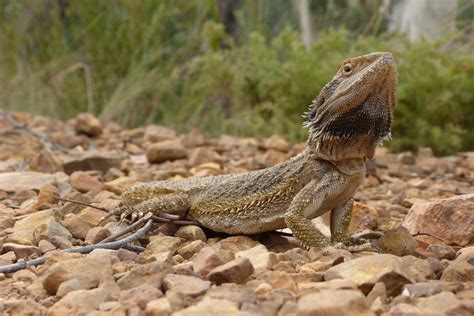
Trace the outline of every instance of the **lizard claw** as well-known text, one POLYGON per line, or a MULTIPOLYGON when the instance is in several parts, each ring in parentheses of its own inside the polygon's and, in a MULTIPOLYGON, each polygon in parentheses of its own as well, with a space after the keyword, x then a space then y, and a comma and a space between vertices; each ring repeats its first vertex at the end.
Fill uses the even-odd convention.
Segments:
POLYGON ((121 225, 126 218, 128 216, 124 213, 122 213, 120 217, 120 219, 118 223, 119 227, 121 225))
POLYGON ((134 212, 133 208, 128 208, 121 214, 120 219, 119 226, 128 216, 132 215, 132 223, 134 220, 133 216, 134 212))
POLYGON ((111 212, 106 215, 100 218, 99 222, 97 224, 98 226, 104 222, 106 220, 116 215, 115 213, 111 212))

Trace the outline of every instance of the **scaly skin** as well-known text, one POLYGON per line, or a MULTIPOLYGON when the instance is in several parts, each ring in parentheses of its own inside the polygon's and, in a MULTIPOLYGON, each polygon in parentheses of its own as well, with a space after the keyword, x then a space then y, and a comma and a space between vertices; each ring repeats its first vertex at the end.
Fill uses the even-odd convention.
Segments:
POLYGON ((203 226, 212 230, 232 234, 251 234, 289 227, 304 247, 321 247, 333 244, 355 251, 371 248, 369 243, 361 244, 347 236, 347 229, 351 219, 352 197, 365 176, 365 160, 373 157, 376 147, 385 137, 389 136, 391 123, 396 104, 397 73, 395 64, 390 53, 373 53, 344 61, 334 77, 322 90, 311 106, 305 125, 309 129, 308 148, 292 159, 263 170, 235 174, 187 179, 179 181, 159 181, 135 185, 123 194, 119 206, 112 212, 124 218, 132 214, 132 221, 150 212, 156 215, 164 213, 182 213, 187 218, 198 222, 203 226), (311 220, 331 210, 331 241, 312 225, 311 220))

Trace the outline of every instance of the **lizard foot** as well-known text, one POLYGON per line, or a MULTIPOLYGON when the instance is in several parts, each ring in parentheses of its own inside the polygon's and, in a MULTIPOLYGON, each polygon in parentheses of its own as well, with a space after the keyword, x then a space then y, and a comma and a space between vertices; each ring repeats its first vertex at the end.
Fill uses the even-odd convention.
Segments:
POLYGON ((367 242, 359 244, 346 245, 346 244, 340 242, 336 242, 338 243, 333 244, 333 247, 339 249, 343 249, 347 250, 351 252, 372 251, 382 254, 383 250, 377 245, 376 244, 371 242, 367 242))
MULTIPOLYGON (((137 221, 145 216, 148 216, 148 214, 152 214, 152 218, 158 222, 165 223, 171 223, 178 222, 183 219, 181 216, 174 214, 165 213, 161 213, 154 215, 153 216, 153 212, 147 212, 146 214, 142 211, 134 210, 134 209, 130 207, 121 213, 120 218, 119 224, 121 224, 126 218, 130 217, 129 224, 131 224, 137 221)), ((190 220, 189 223, 193 223, 190 220)))
MULTIPOLYGON (((119 225, 123 222, 130 216, 130 224, 131 224, 137 221, 145 216, 144 212, 134 210, 133 207, 126 206, 120 203, 111 211, 100 219, 98 225, 99 225, 109 218, 114 217, 118 215, 120 215, 119 225)), ((164 214, 165 216, 169 214, 164 214)))

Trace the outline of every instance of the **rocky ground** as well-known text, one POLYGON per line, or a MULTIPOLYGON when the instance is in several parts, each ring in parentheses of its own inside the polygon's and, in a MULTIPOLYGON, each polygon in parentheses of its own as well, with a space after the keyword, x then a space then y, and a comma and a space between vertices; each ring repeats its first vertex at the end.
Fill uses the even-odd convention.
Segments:
POLYGON ((365 237, 377 237, 389 231, 378 243, 388 253, 378 254, 369 252, 353 253, 334 248, 302 250, 292 238, 276 233, 268 233, 252 236, 228 236, 207 231, 192 225, 156 224, 152 231, 134 244, 144 246, 146 251, 96 249, 87 254, 67 253, 62 250, 78 246, 96 244, 125 227, 113 219, 98 227, 98 222, 107 212, 90 207, 58 201, 55 196, 77 200, 109 209, 115 205, 124 189, 137 182, 205 176, 260 169, 285 160, 304 149, 305 144, 291 145, 277 135, 263 140, 222 136, 218 139, 207 139, 198 132, 180 135, 167 128, 153 125, 128 131, 112 123, 104 123, 85 113, 66 123, 24 113, 0 117, 0 267, 47 255, 45 264, 8 273, 0 273, 0 314, 7 315, 297 315, 473 315, 474 308, 474 151, 443 158, 434 157, 430 148, 422 148, 416 156, 410 152, 391 154, 384 148, 378 149, 376 159, 369 163, 367 180, 357 193, 351 230, 365 237), (420 232, 429 234, 410 238, 420 232))

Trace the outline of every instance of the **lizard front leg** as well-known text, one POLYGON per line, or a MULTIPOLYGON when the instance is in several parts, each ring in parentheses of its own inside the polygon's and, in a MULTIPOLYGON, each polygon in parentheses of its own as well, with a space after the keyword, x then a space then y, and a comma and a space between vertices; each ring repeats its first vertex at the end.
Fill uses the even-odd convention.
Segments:
POLYGON ((307 248, 316 247, 320 248, 325 247, 331 244, 330 240, 325 237, 312 223, 311 220, 304 216, 304 210, 313 203, 312 207, 318 209, 328 192, 328 185, 325 185, 312 180, 296 194, 291 203, 288 211, 285 216, 285 222, 288 228, 290 228, 294 236, 299 240, 303 247, 307 248))
POLYGON ((347 249, 354 252, 373 249, 377 251, 377 252, 381 252, 380 248, 366 240, 361 238, 356 239, 349 236, 348 232, 348 228, 351 221, 352 212, 353 204, 353 199, 349 199, 343 204, 339 207, 332 210, 330 220, 330 227, 332 239, 333 243, 339 243, 343 245, 347 249))
POLYGON ((351 237, 347 233, 351 220, 353 203, 353 199, 348 199, 344 204, 339 207, 332 210, 330 218, 330 226, 332 241, 347 244, 351 242, 351 237))

